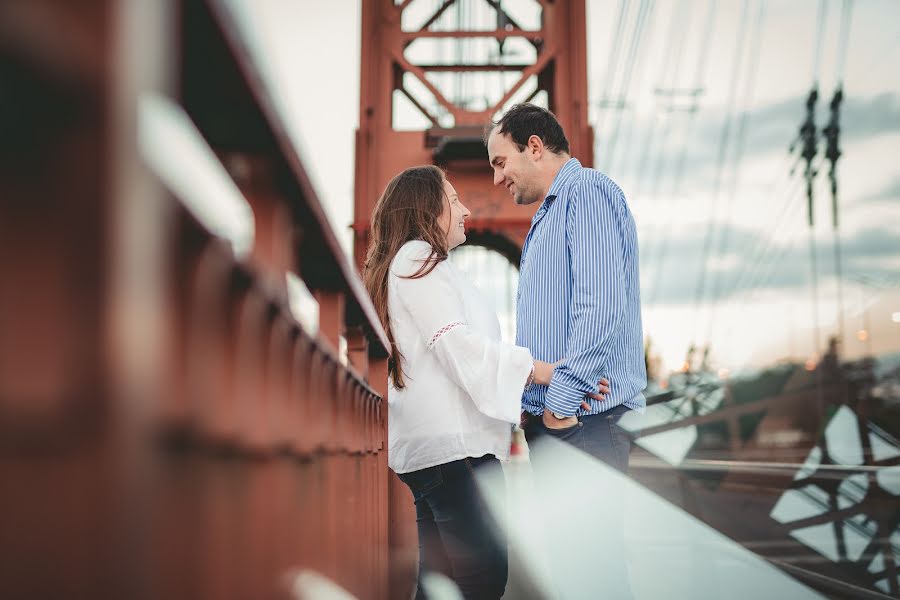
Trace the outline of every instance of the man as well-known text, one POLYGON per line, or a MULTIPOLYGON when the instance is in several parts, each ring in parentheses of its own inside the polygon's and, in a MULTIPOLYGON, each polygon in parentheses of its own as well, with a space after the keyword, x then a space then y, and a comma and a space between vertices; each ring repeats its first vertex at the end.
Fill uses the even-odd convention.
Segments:
MULTIPOLYGON (((552 112, 530 104, 518 104, 485 130, 485 139, 496 185, 507 188, 517 204, 528 205, 540 201, 522 250, 517 301, 516 344, 530 349, 534 358, 557 364, 549 386, 530 386, 522 398, 524 430, 529 444, 546 435, 568 443, 623 473, 627 471, 630 439, 617 422, 629 410, 644 411, 646 379, 640 306, 637 238, 634 220, 620 188, 608 177, 571 157, 566 135, 552 112), (610 389, 602 400, 594 398, 601 378, 608 379, 610 389)), ((602 589, 606 598, 630 598, 623 533, 622 489, 615 489, 617 479, 585 480, 574 466, 569 474, 558 450, 536 444, 531 456, 539 480, 564 484, 543 486, 551 537, 558 533, 555 571, 561 597, 582 597, 582 592, 602 589), (605 504, 584 506, 598 486, 605 504), (588 552, 574 551, 579 538, 588 552)))
POLYGON ((529 416, 525 429, 528 440, 547 433, 578 447, 622 472, 627 471, 629 438, 616 424, 627 410, 643 410, 646 380, 640 307, 637 239, 634 221, 622 191, 610 178, 570 157, 566 135, 552 112, 530 104, 518 104, 486 129, 486 142, 495 185, 507 188, 517 204, 526 205, 541 201, 523 247, 517 301, 516 345, 529 348, 535 358, 557 363, 550 386, 533 386, 523 395, 523 409, 529 416), (584 396, 598 392, 597 382, 603 377, 610 381, 610 391, 601 402, 584 396))

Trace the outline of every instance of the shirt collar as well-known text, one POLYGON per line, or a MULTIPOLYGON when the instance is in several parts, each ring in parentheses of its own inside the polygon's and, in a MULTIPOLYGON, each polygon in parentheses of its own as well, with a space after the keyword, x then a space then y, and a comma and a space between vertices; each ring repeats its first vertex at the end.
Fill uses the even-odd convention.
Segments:
POLYGON ((580 161, 575 158, 570 158, 561 168, 555 177, 552 183, 544 202, 547 203, 552 202, 559 194, 577 175, 582 168, 580 161))

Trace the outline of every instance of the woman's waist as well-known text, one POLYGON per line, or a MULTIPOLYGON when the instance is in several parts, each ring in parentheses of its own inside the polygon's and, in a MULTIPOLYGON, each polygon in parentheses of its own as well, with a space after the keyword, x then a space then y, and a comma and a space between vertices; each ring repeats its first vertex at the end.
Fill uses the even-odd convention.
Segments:
POLYGON ((504 430, 457 432, 447 435, 396 435, 390 436, 388 452, 389 466, 396 472, 400 473, 412 471, 467 458, 472 458, 491 454, 502 460, 508 459, 512 431, 508 427, 504 430))

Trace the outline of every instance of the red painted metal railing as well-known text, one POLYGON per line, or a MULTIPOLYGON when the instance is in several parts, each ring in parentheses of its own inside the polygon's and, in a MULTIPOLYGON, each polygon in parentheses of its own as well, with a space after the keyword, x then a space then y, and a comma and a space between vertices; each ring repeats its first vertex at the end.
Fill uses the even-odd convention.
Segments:
POLYGON ((410 588, 416 541, 408 496, 386 467, 386 339, 355 269, 341 251, 300 160, 290 142, 226 2, 190 0, 146 3, 109 0, 74 4, 49 0, 0 5, 0 85, 8 101, 0 118, 8 134, 0 143, 0 588, 4 598, 241 598, 302 597, 294 575, 311 568, 361 598, 399 597, 410 588), (150 93, 168 98, 187 115, 254 213, 256 239, 248 255, 237 253, 149 163, 139 144, 140 100, 150 93), (292 314, 285 274, 296 273, 318 302, 318 333, 309 333, 292 314))

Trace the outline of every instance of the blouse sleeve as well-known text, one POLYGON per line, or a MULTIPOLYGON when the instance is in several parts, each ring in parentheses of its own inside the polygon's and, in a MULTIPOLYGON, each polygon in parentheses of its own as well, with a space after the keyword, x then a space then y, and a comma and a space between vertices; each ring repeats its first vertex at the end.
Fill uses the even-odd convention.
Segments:
POLYGON ((403 277, 415 273, 421 265, 421 252, 417 260, 410 256, 399 256, 391 277, 397 297, 408 313, 427 350, 433 352, 450 379, 471 397, 478 410, 489 417, 511 423, 518 423, 521 409, 521 395, 534 363, 528 349, 493 340, 470 327, 466 321, 460 291, 454 287, 449 265, 442 261, 428 275, 415 279, 403 277))

